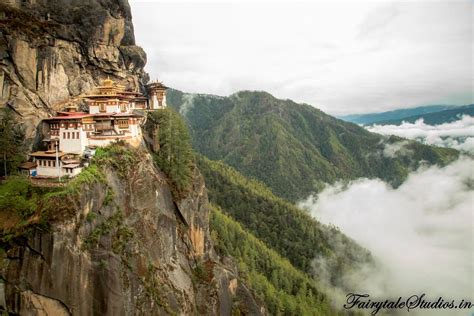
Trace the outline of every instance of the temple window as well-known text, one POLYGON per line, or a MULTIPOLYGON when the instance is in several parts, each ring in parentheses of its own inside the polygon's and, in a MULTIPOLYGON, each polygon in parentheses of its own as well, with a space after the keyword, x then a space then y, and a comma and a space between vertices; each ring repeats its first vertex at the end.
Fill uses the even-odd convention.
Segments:
POLYGON ((118 120, 119 129, 120 128, 128 128, 128 120, 118 120))

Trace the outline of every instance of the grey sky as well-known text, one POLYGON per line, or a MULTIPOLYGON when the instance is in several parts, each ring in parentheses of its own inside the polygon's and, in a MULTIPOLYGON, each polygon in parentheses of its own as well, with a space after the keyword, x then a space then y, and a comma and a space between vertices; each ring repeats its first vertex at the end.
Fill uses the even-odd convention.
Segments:
POLYGON ((148 59, 147 70, 152 77, 165 81, 167 85, 184 91, 225 95, 241 90, 265 90, 280 98, 287 98, 307 103, 333 114, 359 113, 430 104, 466 104, 472 102, 472 53, 473 1, 437 1, 319 2, 275 2, 264 1, 250 2, 183 2, 131 0, 137 43, 147 51, 148 59))

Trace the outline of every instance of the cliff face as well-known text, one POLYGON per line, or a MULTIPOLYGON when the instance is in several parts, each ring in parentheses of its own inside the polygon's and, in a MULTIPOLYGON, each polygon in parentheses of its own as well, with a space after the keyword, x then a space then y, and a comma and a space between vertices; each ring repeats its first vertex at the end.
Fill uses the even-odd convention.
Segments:
POLYGON ((83 185, 77 197, 67 198, 68 212, 64 206, 58 207, 51 220, 51 230, 15 240, 7 251, 0 266, 1 278, 5 280, 5 297, 8 310, 14 313, 36 315, 148 315, 183 314, 230 315, 235 301, 243 302, 251 314, 259 314, 264 312, 252 297, 250 291, 237 279, 235 270, 229 264, 225 266, 217 260, 212 247, 209 231, 207 194, 202 176, 195 170, 190 194, 175 203, 165 177, 154 165, 148 151, 142 147, 135 150, 133 165, 114 168, 106 165, 101 167, 105 180, 83 185))
MULTIPOLYGON (((264 311, 237 277, 236 271, 231 262, 224 265, 214 254, 209 232, 209 215, 207 195, 203 179, 198 170, 194 170, 192 186, 187 194, 178 201, 174 200, 167 179, 156 167, 147 148, 142 144, 127 152, 126 160, 116 157, 98 167, 102 180, 98 181, 88 179, 92 171, 83 171, 81 186, 61 197, 56 204, 48 204, 48 216, 45 220, 41 212, 17 224, 25 228, 32 222, 47 222, 48 230, 30 230, 26 233, 6 238, 12 232, 0 231, 0 304, 13 314, 30 315, 120 315, 211 314, 230 315, 235 308, 234 302, 239 300, 246 309, 243 313, 260 314, 264 311)), ((70 98, 77 98, 88 92, 107 76, 130 88, 140 89, 148 78, 143 69, 147 57, 140 47, 135 46, 130 9, 126 0, 5 0, 0 5, 0 107, 8 106, 16 112, 18 121, 25 126, 27 140, 34 140, 40 120, 62 108, 70 98)), ((10 210, 0 209, 0 215, 12 222, 10 210)))
POLYGON ((135 45, 130 7, 126 1, 100 0, 58 0, 54 1, 44 0, 5 0, 0 5, 0 107, 8 106, 15 110, 18 115, 19 122, 24 123, 28 140, 34 138, 36 128, 41 119, 62 108, 69 98, 80 96, 98 85, 100 81, 108 76, 131 88, 139 88, 142 80, 148 80, 143 68, 146 62, 146 55, 142 49, 135 45))

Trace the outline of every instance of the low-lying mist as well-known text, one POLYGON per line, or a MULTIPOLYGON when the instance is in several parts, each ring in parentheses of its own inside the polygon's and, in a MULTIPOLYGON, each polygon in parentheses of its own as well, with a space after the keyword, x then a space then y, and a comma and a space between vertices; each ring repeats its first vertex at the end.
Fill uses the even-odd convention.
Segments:
POLYGON ((375 125, 366 127, 369 131, 385 135, 394 135, 410 139, 416 139, 426 144, 453 148, 465 152, 474 153, 474 117, 466 115, 456 121, 455 121, 438 125, 429 125, 424 123, 423 118, 413 123, 403 123, 400 125, 375 125))
POLYGON ((369 250, 375 258, 378 268, 367 271, 363 274, 347 276, 346 288, 352 289, 352 292, 366 293, 381 298, 406 297, 416 294, 426 293, 428 297, 436 299, 441 296, 447 299, 471 299, 474 292, 473 262, 474 258, 473 240, 474 184, 474 159, 463 157, 445 167, 424 167, 410 174, 407 180, 396 190, 381 180, 369 179, 359 179, 347 185, 338 184, 329 186, 316 197, 312 196, 300 203, 301 207, 309 209, 312 215, 321 222, 339 227, 341 231, 369 250))

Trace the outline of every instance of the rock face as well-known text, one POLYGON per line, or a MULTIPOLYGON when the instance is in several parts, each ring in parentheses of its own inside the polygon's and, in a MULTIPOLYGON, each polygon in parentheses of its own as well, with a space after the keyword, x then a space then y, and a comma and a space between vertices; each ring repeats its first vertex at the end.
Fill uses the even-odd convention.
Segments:
MULTIPOLYGON (((11 242, 6 252, 0 252, 0 302, 11 314, 30 315, 151 315, 182 314, 226 315, 235 312, 234 301, 245 302, 247 314, 264 314, 265 310, 256 301, 247 287, 241 283, 232 264, 223 265, 214 254, 209 231, 207 194, 202 176, 195 170, 192 187, 186 197, 174 202, 166 177, 154 165, 148 149, 143 144, 134 150, 141 158, 126 175, 119 169, 107 168, 105 181, 83 186, 77 199, 67 202, 68 216, 53 220, 50 231, 39 231, 11 242)), ((27 139, 34 140, 40 121, 63 107, 72 97, 78 100, 107 77, 133 89, 141 89, 148 79, 143 70, 146 60, 145 52, 135 45, 130 9, 126 0, 3 0, 0 4, 0 107, 10 107, 16 112, 18 121, 25 126, 27 139)))
POLYGON ((140 89, 147 76, 143 70, 146 60, 146 55, 142 49, 135 45, 130 8, 127 1, 101 0, 54 0, 5 0, 0 5, 0 107, 9 106, 17 112, 19 121, 25 125, 27 138, 31 140, 35 137, 35 131, 41 119, 61 108, 72 97, 78 98, 99 84, 101 80, 109 76, 132 89, 140 89))
POLYGON ((170 188, 163 174, 155 168, 150 155, 144 147, 135 150, 141 159, 125 174, 120 170, 109 168, 105 170, 106 181, 83 187, 79 199, 68 203, 75 212, 67 219, 57 220, 52 226, 52 231, 45 233, 37 233, 30 237, 20 240, 7 251, 0 277, 5 280, 5 298, 9 312, 30 315, 154 315, 178 314, 229 315, 233 312, 235 301, 245 302, 248 311, 254 314, 263 314, 264 310, 255 300, 249 290, 240 281, 231 264, 224 265, 215 257, 209 232, 207 192, 201 175, 195 170, 192 191, 177 203, 173 200, 170 188))

